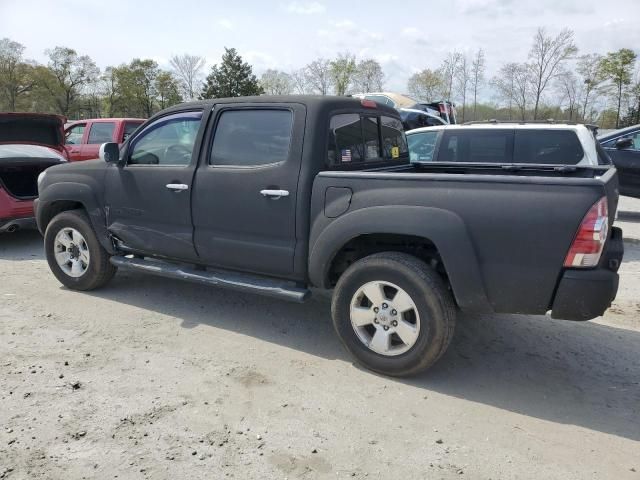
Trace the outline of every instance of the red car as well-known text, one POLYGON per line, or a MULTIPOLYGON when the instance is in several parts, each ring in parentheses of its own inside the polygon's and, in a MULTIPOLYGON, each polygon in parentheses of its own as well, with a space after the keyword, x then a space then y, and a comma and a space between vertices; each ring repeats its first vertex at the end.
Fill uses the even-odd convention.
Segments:
POLYGON ((64 146, 64 117, 56 115, 25 113, 0 113, 0 233, 13 232, 19 229, 35 227, 33 201, 38 195, 37 181, 40 173, 50 166, 67 162, 67 155, 64 146))
POLYGON ((112 142, 121 144, 146 120, 134 118, 103 118, 99 119, 89 119, 71 122, 66 125, 65 132, 65 143, 70 161, 97 159, 100 147, 103 143, 112 142))

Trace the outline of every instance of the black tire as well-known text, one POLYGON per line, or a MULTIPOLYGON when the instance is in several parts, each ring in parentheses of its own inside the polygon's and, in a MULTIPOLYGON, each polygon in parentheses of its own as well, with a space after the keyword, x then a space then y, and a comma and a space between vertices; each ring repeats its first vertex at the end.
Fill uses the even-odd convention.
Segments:
POLYGON ((101 287, 108 283, 115 274, 117 269, 109 261, 110 256, 98 241, 89 219, 84 210, 72 210, 60 213, 51 220, 46 229, 44 238, 46 258, 52 272, 63 285, 71 289, 85 291, 96 289, 101 287), (90 254, 88 265, 85 272, 80 277, 74 277, 65 273, 58 264, 55 258, 55 239, 58 233, 65 228, 75 228, 85 239, 90 254))
POLYGON ((456 308, 451 294, 438 274, 424 262, 417 258, 407 254, 396 252, 383 252, 366 257, 352 264, 341 276, 334 291, 332 303, 332 314, 334 326, 340 339, 348 351, 365 367, 379 373, 391 376, 407 376, 414 375, 432 366, 445 352, 453 336, 455 328, 456 308), (414 344, 408 351, 396 356, 387 356, 374 352, 359 339, 351 323, 350 307, 352 299, 364 284, 375 281, 389 282, 403 289, 412 299, 420 317, 420 330, 414 344))

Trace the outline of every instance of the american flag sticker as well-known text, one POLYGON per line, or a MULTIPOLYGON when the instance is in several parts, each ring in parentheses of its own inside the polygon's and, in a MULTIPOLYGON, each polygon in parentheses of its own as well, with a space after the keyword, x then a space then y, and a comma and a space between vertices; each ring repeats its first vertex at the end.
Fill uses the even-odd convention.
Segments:
POLYGON ((349 149, 344 149, 342 150, 341 151, 341 161, 344 162, 350 162, 352 161, 352 157, 351 150, 349 149))

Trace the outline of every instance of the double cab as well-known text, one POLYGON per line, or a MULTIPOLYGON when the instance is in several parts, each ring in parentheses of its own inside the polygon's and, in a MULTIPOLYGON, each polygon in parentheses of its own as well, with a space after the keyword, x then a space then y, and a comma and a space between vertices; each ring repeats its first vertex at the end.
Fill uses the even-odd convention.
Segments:
POLYGON ((51 272, 68 288, 87 291, 107 284, 119 268, 303 302, 314 288, 332 290, 331 314, 338 337, 357 360, 370 369, 389 375, 411 375, 430 367, 445 351, 453 335, 457 312, 547 314, 559 319, 588 320, 603 314, 616 295, 623 251, 621 230, 612 226, 618 199, 616 170, 606 165, 529 165, 514 169, 491 163, 440 164, 410 163, 407 143, 398 111, 370 100, 345 97, 264 96, 208 100, 171 107, 148 120, 122 145, 104 143, 98 160, 51 167, 40 178, 36 215, 51 272))
POLYGON ((137 128, 144 123, 145 119, 131 118, 103 118, 99 119, 88 119, 71 122, 65 126, 65 147, 70 161, 87 160, 98 158, 99 149, 102 144, 108 142, 114 142, 120 144, 124 143, 137 128))

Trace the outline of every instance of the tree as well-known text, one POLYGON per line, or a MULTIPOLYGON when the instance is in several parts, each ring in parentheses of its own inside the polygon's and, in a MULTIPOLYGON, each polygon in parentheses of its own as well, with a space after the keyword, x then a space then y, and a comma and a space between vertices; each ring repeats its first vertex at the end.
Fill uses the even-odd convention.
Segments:
POLYGON ((15 111, 17 102, 21 96, 32 90, 34 86, 33 67, 23 61, 24 45, 6 38, 0 40, 0 87, 1 97, 7 98, 5 106, 0 102, 0 108, 4 107, 11 111, 15 111))
POLYGON ((462 56, 459 52, 449 52, 441 67, 441 74, 444 80, 445 88, 444 92, 445 100, 451 100, 453 95, 453 90, 454 82, 462 56))
POLYGON ((466 111, 467 94, 471 77, 471 67, 466 56, 461 54, 455 74, 457 85, 462 101, 462 121, 464 124, 466 111))
POLYGON ((480 48, 477 52, 472 61, 471 70, 471 86, 473 94, 473 120, 476 120, 477 98, 478 92, 484 80, 485 64, 485 58, 484 51, 480 48))
POLYGON ((576 72, 580 75, 582 83, 581 94, 581 110, 583 120, 587 120, 589 101, 592 100, 591 96, 605 80, 602 70, 602 56, 595 53, 580 56, 576 66, 576 72))
POLYGON ((269 95, 288 95, 292 93, 294 89, 293 81, 290 75, 282 71, 271 69, 267 69, 260 78, 260 84, 265 93, 269 95))
POLYGON ((544 28, 538 28, 529 55, 531 63, 530 71, 534 97, 534 120, 537 119, 539 106, 542 94, 550 83, 560 71, 563 63, 577 53, 577 49, 573 41, 573 31, 568 29, 563 29, 556 37, 552 37, 547 34, 544 28))
POLYGON ((410 94, 418 99, 428 101, 435 101, 445 96, 445 83, 440 71, 434 71, 427 69, 423 70, 423 71, 416 73, 410 77, 407 87, 410 94))
POLYGON ((135 58, 127 65, 122 65, 112 71, 115 75, 118 88, 118 97, 117 101, 123 114, 150 117, 155 111, 156 100, 158 93, 156 89, 156 80, 160 72, 157 63, 150 59, 139 59, 135 58))
POLYGON ((98 78, 99 74, 99 69, 90 57, 83 55, 79 55, 75 50, 65 47, 55 47, 54 49, 44 51, 49 58, 48 67, 52 75, 45 80, 45 87, 53 97, 58 112, 64 115, 68 114, 74 104, 79 98, 84 87, 98 78))
POLYGON ((354 87, 360 92, 365 93, 375 91, 380 91, 383 89, 384 77, 384 73, 380 64, 375 59, 366 59, 360 61, 357 65, 354 80, 354 87))
POLYGON ((349 53, 340 53, 338 57, 330 62, 330 67, 329 71, 335 90, 336 95, 342 96, 346 94, 353 82, 356 74, 356 65, 355 56, 349 53))
POLYGON ((329 93, 329 89, 332 83, 331 68, 330 60, 320 58, 312 62, 305 67, 305 81, 308 87, 313 91, 322 95, 326 95, 329 93))
POLYGON ((578 111, 577 113, 578 98, 579 92, 578 81, 574 73, 570 71, 562 71, 557 77, 557 86, 563 98, 563 102, 566 102, 568 114, 568 121, 574 121, 574 114, 577 118, 578 111))
POLYGON ((298 94, 302 95, 308 93, 307 71, 305 66, 303 68, 293 71, 290 75, 291 80, 294 91, 298 94))
POLYGON ((602 72, 605 77, 612 82, 614 88, 613 97, 617 104, 615 125, 618 129, 620 125, 620 113, 622 100, 625 94, 625 90, 631 83, 633 69, 637 55, 630 49, 623 48, 616 52, 607 53, 601 64, 602 72))
POLYGON ((180 94, 180 82, 171 72, 165 71, 161 71, 155 79, 155 89, 157 93, 157 98, 160 109, 164 109, 181 102, 182 98, 180 94))
POLYGON ((520 64, 512 62, 504 65, 501 69, 498 76, 493 78, 492 83, 501 98, 507 102, 509 114, 509 120, 512 120, 512 112, 514 103, 520 112, 520 116, 523 121, 526 120, 526 109, 530 95, 529 68, 528 64, 520 64))
POLYGON ((225 53, 223 54, 220 66, 214 64, 208 77, 207 76, 201 97, 203 99, 233 97, 257 95, 263 94, 264 92, 257 79, 252 72, 252 68, 248 63, 244 62, 241 56, 237 52, 235 48, 225 48, 225 53))
POLYGON ((170 59, 170 63, 173 68, 175 75, 179 78, 184 96, 188 100, 193 100, 197 95, 196 89, 199 89, 201 78, 201 72, 204 67, 206 62, 204 57, 193 55, 185 54, 179 55, 175 55, 170 59))

